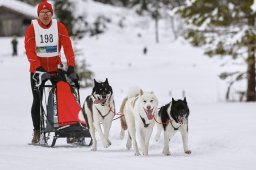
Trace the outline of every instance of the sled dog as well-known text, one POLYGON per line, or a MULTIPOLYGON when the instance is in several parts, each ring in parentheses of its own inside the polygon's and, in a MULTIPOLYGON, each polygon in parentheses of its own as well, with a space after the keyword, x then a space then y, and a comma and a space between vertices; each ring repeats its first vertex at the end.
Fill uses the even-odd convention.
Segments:
POLYGON ((89 130, 93 141, 92 142, 92 151, 96 151, 97 149, 97 143, 95 135, 95 130, 97 131, 102 141, 104 147, 107 148, 111 145, 111 141, 109 139, 109 132, 112 124, 112 120, 114 116, 115 112, 115 108, 113 96, 113 92, 112 88, 109 84, 107 79, 103 82, 97 82, 94 78, 94 86, 92 90, 92 94, 88 96, 87 97, 83 105, 84 112, 87 114, 88 118, 89 126, 89 130), (103 131, 101 127, 101 123, 102 123, 103 129, 103 131))
POLYGON ((127 144, 126 146, 128 150, 130 149, 132 145, 133 145, 135 153, 136 156, 140 155, 139 149, 138 148, 136 136, 138 138, 143 155, 148 155, 148 151, 149 143, 153 128, 154 124, 155 124, 154 119, 155 114, 157 114, 157 110, 158 100, 153 92, 143 92, 142 90, 133 88, 135 89, 130 90, 127 97, 124 99, 120 108, 120 112, 124 114, 124 117, 121 118, 121 131, 120 135, 122 139, 124 136, 124 130, 128 129, 129 135, 127 140, 127 144))
POLYGON ((179 100, 175 101, 172 97, 172 102, 169 103, 164 106, 161 107, 159 111, 156 120, 157 118, 157 133, 155 137, 156 141, 158 141, 162 130, 164 130, 164 143, 163 154, 166 155, 170 155, 169 146, 169 142, 177 131, 181 132, 182 137, 183 145, 184 152, 187 154, 191 154, 191 150, 188 149, 188 122, 189 110, 186 99, 185 97, 184 100, 179 100))

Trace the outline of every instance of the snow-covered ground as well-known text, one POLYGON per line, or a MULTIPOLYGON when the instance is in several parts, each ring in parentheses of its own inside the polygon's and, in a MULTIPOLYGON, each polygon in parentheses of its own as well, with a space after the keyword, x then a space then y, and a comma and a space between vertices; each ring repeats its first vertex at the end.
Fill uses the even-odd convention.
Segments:
MULTIPOLYGON (((168 37, 161 36, 163 41, 159 44, 154 43, 153 29, 144 30, 134 27, 123 29, 114 28, 98 38, 84 38, 76 47, 83 49, 84 55, 77 58, 80 62, 84 57, 98 80, 104 80, 107 76, 113 88, 117 110, 128 89, 133 86, 138 86, 147 91, 155 91, 161 105, 165 104, 171 100, 170 93, 176 99, 182 97, 182 90, 186 94, 191 113, 189 121, 189 144, 192 154, 187 156, 183 152, 181 136, 177 133, 171 142, 171 156, 165 156, 161 154, 163 146, 163 138, 158 142, 154 142, 154 130, 150 144, 149 156, 135 156, 133 151, 127 151, 125 147, 126 140, 119 140, 120 124, 119 120, 114 121, 110 134, 111 145, 108 149, 103 148, 100 139, 98 145, 98 151, 93 152, 87 147, 79 147, 66 144, 64 139, 58 139, 55 149, 28 145, 32 137, 32 125, 30 113, 32 98, 29 77, 29 65, 24 52, 23 37, 19 38, 19 57, 11 57, 11 38, 0 38, 0 71, 1 75, 0 90, 0 107, 1 111, 0 118, 1 122, 0 131, 1 136, 0 145, 0 170, 28 170, 32 169, 41 170, 50 170, 54 169, 71 170, 86 169, 90 170, 103 169, 107 170, 114 169, 162 169, 167 168, 177 170, 193 169, 202 170, 218 169, 223 170, 255 170, 256 152, 255 134, 256 126, 256 103, 224 103, 225 90, 225 84, 218 79, 220 61, 216 58, 210 59, 206 57, 200 49, 196 49, 187 44, 181 39, 173 43, 167 41, 168 37), (142 51, 145 45, 148 49, 148 54, 143 56, 142 51), (138 33, 142 34, 141 38, 136 37, 138 33)), ((81 90, 81 101, 90 93, 91 89, 81 90)))

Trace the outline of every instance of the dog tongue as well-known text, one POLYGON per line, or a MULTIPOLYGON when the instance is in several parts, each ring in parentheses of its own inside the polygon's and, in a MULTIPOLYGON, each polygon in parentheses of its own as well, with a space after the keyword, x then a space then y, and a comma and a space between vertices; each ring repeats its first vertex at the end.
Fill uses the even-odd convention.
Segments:
POLYGON ((179 119, 180 122, 184 124, 188 123, 187 122, 187 120, 185 116, 180 116, 179 119))
POLYGON ((99 104, 103 102, 104 100, 103 99, 101 100, 96 99, 94 102, 94 104, 99 104))
POLYGON ((153 118, 153 113, 152 115, 153 109, 149 109, 144 111, 146 112, 146 113, 149 120, 152 120, 153 118))

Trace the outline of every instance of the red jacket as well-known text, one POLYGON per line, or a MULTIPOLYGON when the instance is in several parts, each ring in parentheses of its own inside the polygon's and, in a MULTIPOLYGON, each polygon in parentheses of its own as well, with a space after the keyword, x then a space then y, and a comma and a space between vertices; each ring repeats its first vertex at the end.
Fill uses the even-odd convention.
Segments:
MULTIPOLYGON (((25 44, 26 54, 28 59, 30 63, 30 72, 34 73, 36 69, 41 66, 42 67, 48 72, 55 71, 57 70, 57 67, 61 62, 60 56, 50 57, 37 57, 35 49, 36 49, 35 36, 34 28, 32 24, 27 28, 27 29, 25 33, 25 44)), ((59 52, 62 46, 64 47, 64 51, 67 61, 67 65, 70 66, 75 66, 75 63, 74 54, 70 38, 68 34, 68 32, 66 28, 62 23, 58 22, 58 26, 59 44, 59 52)), ((41 21, 39 19, 38 21, 39 25, 43 28, 47 29, 51 26, 51 22, 48 26, 43 25, 41 21)))

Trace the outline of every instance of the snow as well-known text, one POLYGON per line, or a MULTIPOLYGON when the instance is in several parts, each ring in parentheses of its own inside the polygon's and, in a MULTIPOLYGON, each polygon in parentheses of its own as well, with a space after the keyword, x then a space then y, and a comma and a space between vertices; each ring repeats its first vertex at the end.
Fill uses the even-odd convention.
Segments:
MULTIPOLYGON (((76 46, 84 51, 84 56, 76 56, 77 62, 85 58, 91 69, 95 74, 97 80, 104 80, 107 76, 114 91, 114 99, 118 110, 122 100, 127 93, 130 87, 138 86, 147 91, 154 91, 158 98, 160 107, 171 100, 170 92, 175 99, 182 97, 182 91, 185 91, 190 110, 189 127, 189 146, 192 151, 192 155, 184 155, 181 138, 178 132, 170 143, 171 149, 171 156, 165 156, 161 154, 163 147, 163 135, 159 142, 154 142, 155 128, 150 143, 149 156, 134 156, 133 150, 127 151, 125 147, 126 141, 119 139, 120 125, 119 120, 114 121, 110 133, 111 146, 107 149, 103 148, 102 143, 98 139, 98 151, 94 152, 87 147, 79 147, 66 144, 65 139, 58 139, 55 148, 49 148, 27 145, 31 141, 32 125, 30 114, 30 109, 32 101, 29 76, 29 65, 24 50, 24 37, 19 37, 19 57, 11 57, 11 38, 0 38, 0 71, 1 75, 0 90, 0 107, 1 111, 0 118, 1 122, 0 131, 1 135, 0 146, 0 169, 7 170, 27 170, 31 169, 42 170, 54 170, 58 169, 67 170, 73 169, 78 170, 83 169, 94 170, 103 169, 107 170, 118 169, 126 170, 137 169, 146 169, 151 170, 168 168, 178 170, 192 169, 203 170, 239 170, 243 169, 254 170, 256 158, 254 154, 256 150, 255 135, 256 103, 225 103, 224 98, 227 85, 217 77, 220 71, 220 65, 222 61, 218 58, 209 58, 203 55, 203 49, 194 48, 181 39, 171 44, 164 30, 160 30, 161 35, 159 44, 154 43, 154 23, 144 19, 148 26, 141 30, 140 24, 122 29, 109 29, 107 33, 96 38, 85 37, 76 46), (148 54, 143 56, 142 51, 145 45, 148 49, 148 54), (136 37, 141 32, 141 38, 136 37)), ((81 102, 91 93, 91 88, 81 90, 81 102)), ((134 18, 134 22, 140 22, 141 18, 134 18)))
POLYGON ((256 10, 256 1, 253 1, 253 4, 251 8, 252 8, 253 12, 255 12, 256 10))
POLYGON ((13 10, 21 13, 28 16, 32 17, 37 18, 37 8, 23 2, 18 1, 14 0, 0 0, 0 7, 3 6, 13 10))

